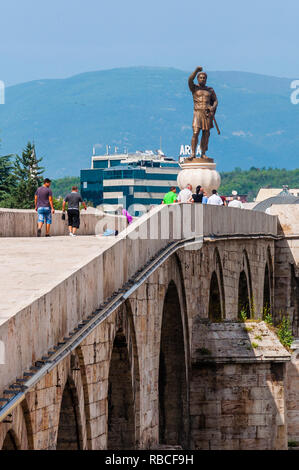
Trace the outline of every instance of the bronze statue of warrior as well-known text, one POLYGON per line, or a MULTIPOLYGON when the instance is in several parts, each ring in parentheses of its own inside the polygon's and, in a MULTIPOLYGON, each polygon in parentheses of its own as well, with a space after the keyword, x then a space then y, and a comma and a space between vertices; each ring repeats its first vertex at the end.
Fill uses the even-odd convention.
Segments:
MULTIPOLYGON (((193 73, 189 76, 188 83, 189 87, 193 95, 194 107, 193 126, 193 135, 191 143, 191 158, 196 158, 196 152, 200 130, 202 131, 202 136, 200 146, 202 155, 202 158, 208 158, 206 155, 208 148, 210 133, 210 129, 214 127, 213 122, 218 103, 217 97, 213 88, 206 86, 207 74, 202 71, 202 67, 197 67, 193 73), (194 85, 194 80, 197 74, 198 85, 194 85)), ((217 129, 219 134, 221 132, 217 129)))

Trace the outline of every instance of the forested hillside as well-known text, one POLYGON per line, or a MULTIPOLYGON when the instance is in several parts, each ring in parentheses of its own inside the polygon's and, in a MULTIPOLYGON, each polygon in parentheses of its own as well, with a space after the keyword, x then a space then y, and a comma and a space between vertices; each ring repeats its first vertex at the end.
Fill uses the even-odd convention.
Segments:
MULTIPOLYGON (((190 144, 192 132, 193 101, 187 82, 189 71, 158 67, 133 67, 85 73, 65 79, 39 80, 6 88, 6 104, 0 107, 0 137, 2 141, 0 151, 2 155, 19 154, 28 140, 34 142, 38 153, 43 156, 43 163, 47 177, 56 179, 69 175, 78 175, 81 168, 89 168, 93 146, 97 143, 97 153, 106 153, 106 145, 110 145, 112 152, 126 149, 130 152, 159 148, 162 138, 162 150, 168 155, 177 158, 182 144, 190 144)), ((299 138, 299 107, 290 103, 291 80, 249 73, 216 71, 208 73, 208 85, 215 89, 219 102, 216 118, 221 129, 221 135, 212 129, 208 155, 214 158, 220 171, 231 171, 237 166, 243 168, 270 166, 296 168, 298 160, 299 138)))

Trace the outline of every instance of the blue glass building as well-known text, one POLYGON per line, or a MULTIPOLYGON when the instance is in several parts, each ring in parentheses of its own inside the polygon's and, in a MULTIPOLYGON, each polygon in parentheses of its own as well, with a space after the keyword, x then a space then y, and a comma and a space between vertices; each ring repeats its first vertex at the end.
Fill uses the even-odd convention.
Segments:
POLYGON ((104 210, 108 212, 114 212, 121 208, 125 208, 129 210, 132 215, 138 215, 154 205, 160 204, 165 194, 171 186, 177 186, 177 175, 180 170, 178 162, 171 158, 165 156, 161 153, 155 154, 149 151, 132 154, 122 154, 95 156, 92 157, 92 162, 91 169, 87 169, 81 170, 80 181, 81 179, 81 194, 84 199, 92 202, 94 206, 104 206, 104 210))

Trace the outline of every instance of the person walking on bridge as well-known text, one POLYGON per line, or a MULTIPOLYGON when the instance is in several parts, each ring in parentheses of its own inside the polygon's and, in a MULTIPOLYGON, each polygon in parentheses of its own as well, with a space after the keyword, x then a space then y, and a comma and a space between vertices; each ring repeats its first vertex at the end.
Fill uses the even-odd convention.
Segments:
POLYGON ((76 236, 76 232, 80 225, 80 212, 79 205, 81 201, 85 210, 87 210, 86 205, 82 198, 81 194, 78 193, 78 187, 73 185, 71 193, 68 193, 63 202, 63 205, 62 209, 64 213, 66 204, 68 202, 68 209, 67 211, 68 217, 69 235, 73 237, 76 236))
POLYGON ((53 204, 53 197, 52 192, 50 188, 51 180, 45 177, 43 185, 38 188, 35 194, 35 209, 38 214, 38 222, 37 237, 41 237, 41 230, 44 223, 46 223, 46 237, 50 237, 50 228, 52 221, 52 216, 55 212, 53 204))

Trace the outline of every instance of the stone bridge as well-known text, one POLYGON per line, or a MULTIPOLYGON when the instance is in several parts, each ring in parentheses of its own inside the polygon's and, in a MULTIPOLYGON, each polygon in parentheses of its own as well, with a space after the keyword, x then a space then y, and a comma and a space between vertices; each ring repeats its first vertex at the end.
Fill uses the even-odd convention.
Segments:
POLYGON ((181 204, 157 207, 131 224, 116 237, 83 236, 74 238, 57 235, 49 238, 23 238, 7 236, 0 238, 1 269, 0 328, 0 398, 0 449, 156 449, 165 446, 180 446, 187 449, 286 449, 288 440, 299 438, 298 365, 262 320, 265 309, 270 310, 274 318, 281 316, 281 307, 294 318, 294 331, 298 326, 296 305, 289 306, 286 287, 298 280, 286 274, 286 266, 295 262, 286 259, 283 250, 290 249, 276 217, 253 211, 211 206, 181 204), (242 313, 252 320, 245 324, 239 320, 242 313))

